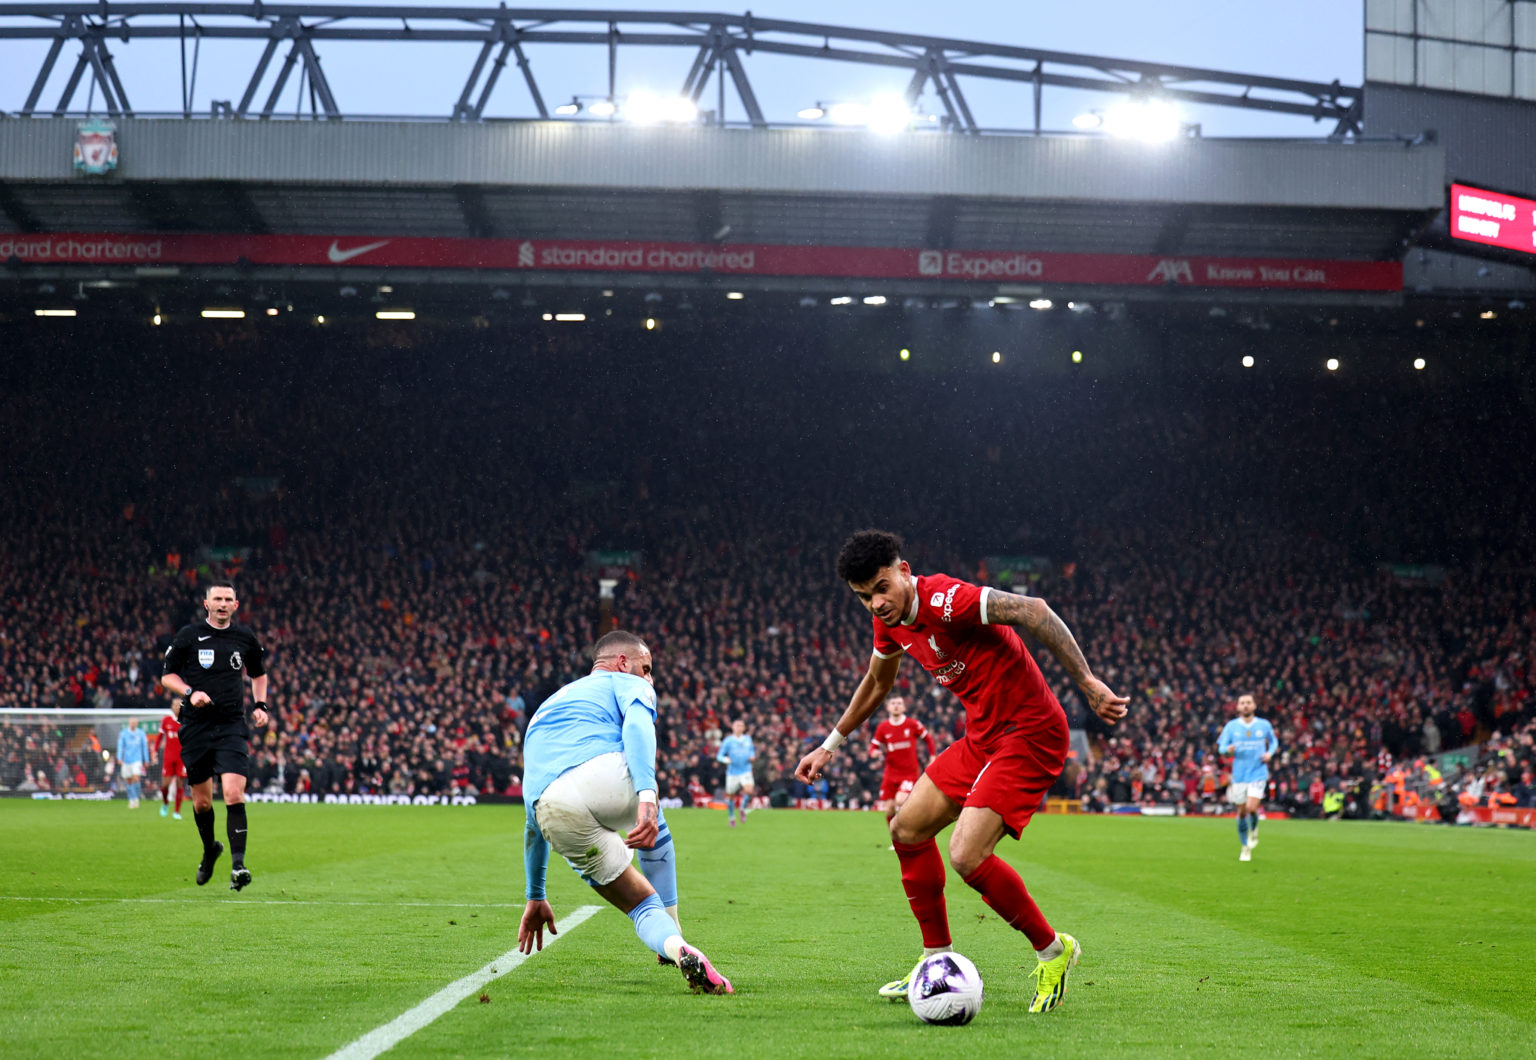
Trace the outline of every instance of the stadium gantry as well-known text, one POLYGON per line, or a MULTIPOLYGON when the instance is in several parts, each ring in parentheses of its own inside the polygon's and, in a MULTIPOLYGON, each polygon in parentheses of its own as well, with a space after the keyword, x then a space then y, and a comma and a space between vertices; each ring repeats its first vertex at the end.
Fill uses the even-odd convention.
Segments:
POLYGON ((1360 134, 1363 92, 1357 87, 945 38, 883 30, 714 13, 394 6, 363 7, 311 4, 103 3, 0 4, 0 40, 46 40, 51 43, 18 115, 67 114, 84 79, 96 90, 109 116, 136 115, 110 49, 137 40, 177 40, 181 49, 182 116, 191 118, 202 40, 265 41, 240 100, 215 103, 214 115, 275 118, 283 91, 296 70, 312 116, 338 120, 368 114, 344 111, 322 67, 321 49, 338 41, 396 46, 451 43, 480 44, 458 98, 443 110, 454 121, 484 121, 492 94, 508 65, 516 65, 527 87, 528 118, 614 115, 619 52, 640 48, 681 48, 694 54, 679 91, 704 123, 727 125, 727 85, 753 128, 781 123, 766 113, 752 85, 748 62, 757 53, 910 70, 904 101, 911 107, 930 89, 945 113, 933 116, 934 127, 968 133, 1042 131, 1043 94, 1050 87, 1296 115, 1331 124, 1331 137, 1360 134), (600 47, 607 50, 607 91, 596 111, 577 100, 551 108, 539 83, 529 51, 556 45, 600 47), (961 79, 1005 82, 1032 88, 1032 125, 1027 129, 986 129, 976 119, 961 79), (41 104, 66 43, 82 45, 68 80, 51 111, 41 104), (257 102, 282 52, 264 102, 257 102), (712 84, 714 109, 703 109, 712 84))
POLYGON ((1525 297, 1529 272, 1487 256, 1469 266, 1433 242, 1447 197, 1447 145, 1431 135, 1376 136, 1365 115, 1366 88, 895 32, 716 13, 457 7, 105 2, 92 4, 0 4, 0 47, 16 98, 0 104, 0 307, 26 315, 45 286, 103 283, 128 292, 134 315, 183 295, 206 305, 306 286, 333 299, 387 286, 420 305, 445 299, 461 316, 536 301, 542 288, 656 298, 667 292, 744 290, 788 305, 832 302, 900 311, 958 303, 1151 304, 1201 311, 1233 303, 1279 308, 1402 306, 1405 293, 1525 297), (1313 120, 1320 134, 1310 138, 1217 138, 1180 118, 1163 144, 1049 124, 1085 97, 1107 100, 1099 119, 1126 107, 1230 108, 1313 120), (850 63, 906 84, 893 99, 900 128, 881 130, 871 102, 861 120, 839 123, 835 85, 850 63), (648 50, 682 80, 647 123, 636 110, 636 52, 648 50), (388 116, 390 78, 430 66, 442 83, 415 96, 422 113, 388 116), (793 105, 768 89, 779 62, 807 62, 793 105), (361 86, 341 82, 339 51, 363 47, 372 58, 361 86), (80 164, 89 135, 110 143, 112 167, 80 164), (126 62, 123 52, 136 41, 157 42, 159 63, 126 62), (593 83, 570 96, 570 61, 579 54, 593 83), (446 69, 444 47, 456 45, 464 66, 446 69))

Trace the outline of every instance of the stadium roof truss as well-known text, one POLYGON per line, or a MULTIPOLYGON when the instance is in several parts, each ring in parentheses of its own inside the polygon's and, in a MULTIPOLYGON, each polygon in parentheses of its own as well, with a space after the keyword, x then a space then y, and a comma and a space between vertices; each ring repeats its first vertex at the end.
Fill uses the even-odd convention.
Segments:
POLYGON ((23 117, 70 114, 83 80, 98 93, 109 116, 135 117, 128 90, 113 60, 112 48, 141 38, 180 41, 182 117, 191 117, 201 40, 220 39, 266 42, 240 98, 215 104, 213 116, 276 118, 279 99, 295 74, 312 118, 338 120, 371 116, 361 110, 344 111, 324 71, 320 51, 331 42, 460 43, 480 45, 456 101, 443 100, 444 119, 481 122, 502 74, 514 64, 526 85, 533 112, 520 117, 552 118, 531 57, 556 44, 607 48, 609 101, 614 101, 619 50, 643 47, 691 48, 694 57, 679 92, 701 108, 701 121, 725 125, 728 90, 754 128, 777 124, 762 108, 749 76, 748 59, 759 53, 909 70, 906 98, 911 105, 930 89, 943 107, 936 127, 954 132, 1041 132, 1043 93, 1052 87, 1303 116, 1330 123, 1335 139, 1360 134, 1363 90, 1356 87, 958 40, 888 31, 713 13, 486 8, 374 7, 250 3, 103 3, 89 4, 0 3, 0 40, 47 40, 51 42, 19 113, 23 117), (967 98, 965 84, 977 78, 1032 87, 1033 124, 1023 129, 983 129, 967 98), (69 42, 82 46, 66 83, 50 109, 42 97, 69 42), (702 106, 712 87, 716 98, 712 108, 702 106))

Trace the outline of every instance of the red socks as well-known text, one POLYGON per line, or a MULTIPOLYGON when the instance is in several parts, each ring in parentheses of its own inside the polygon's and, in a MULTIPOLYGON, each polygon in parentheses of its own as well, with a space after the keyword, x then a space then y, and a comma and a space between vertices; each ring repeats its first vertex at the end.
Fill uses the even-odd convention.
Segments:
POLYGON ((964 882, 980 893, 986 904, 1011 926, 1025 934, 1036 950, 1044 949, 1056 939, 1055 933, 1028 892, 1021 878, 1013 868, 995 854, 989 856, 964 882))
POLYGON ((902 883, 914 915, 920 924, 924 948, 949 946, 951 942, 944 891, 945 868, 935 840, 931 839, 921 844, 909 845, 898 843, 894 844, 901 868, 902 883))

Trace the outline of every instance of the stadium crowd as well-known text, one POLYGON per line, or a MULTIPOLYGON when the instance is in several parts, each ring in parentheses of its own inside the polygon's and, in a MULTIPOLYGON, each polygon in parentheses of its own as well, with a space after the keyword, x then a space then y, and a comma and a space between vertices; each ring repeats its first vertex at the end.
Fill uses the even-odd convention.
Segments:
MULTIPOLYGON (((901 531, 915 570, 938 570, 1043 595, 1071 626, 1097 674, 1133 701, 1126 723, 1106 730, 1080 702, 1051 658, 1040 661, 1086 743, 1056 788, 1093 806, 1152 801, 1190 806, 1219 797, 1225 783, 1214 742, 1239 693, 1252 690, 1282 742, 1270 797, 1294 813, 1319 813, 1323 791, 1360 790, 1403 763, 1474 744, 1487 753, 1460 781, 1532 806, 1536 616, 1529 469, 1519 447, 1536 414, 1517 394, 1402 392, 1224 381, 944 379, 821 370, 810 361, 725 367, 709 354, 735 337, 698 335, 684 348, 621 349, 551 331, 518 337, 513 356, 473 333, 432 338, 384 330, 351 337, 206 329, 74 346, 32 340, 0 369, 0 436, 10 468, 0 487, 0 708, 131 708, 153 723, 169 702, 158 686, 159 656, 215 574, 236 580, 241 613, 268 646, 274 720, 255 753, 253 791, 384 794, 518 793, 521 734, 539 701, 588 667, 584 654, 606 616, 648 638, 656 654, 661 782, 671 798, 720 784, 714 749, 733 718, 745 717, 758 746, 758 790, 771 797, 870 805, 881 767, 859 734, 814 791, 792 781, 793 765, 839 716, 869 657, 869 620, 831 571, 846 532, 870 524, 901 531), (1027 574, 1005 572, 996 556, 1046 557, 1027 574), (602 572, 619 576, 611 605, 597 593, 602 572)), ((12 789, 90 787, 108 779, 90 731, 26 727, 0 719, 0 783, 12 789)), ((898 687, 942 746, 962 730, 959 703, 909 663, 898 687)))

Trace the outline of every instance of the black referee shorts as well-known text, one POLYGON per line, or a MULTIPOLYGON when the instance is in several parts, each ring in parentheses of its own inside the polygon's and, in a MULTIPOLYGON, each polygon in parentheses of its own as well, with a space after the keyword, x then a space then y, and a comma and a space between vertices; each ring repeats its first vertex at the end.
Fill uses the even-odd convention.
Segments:
POLYGON ((250 760, 247 738, 236 734, 214 736, 207 742, 194 744, 183 739, 182 754, 188 786, 195 785, 211 779, 214 774, 237 774, 250 779, 250 760))

